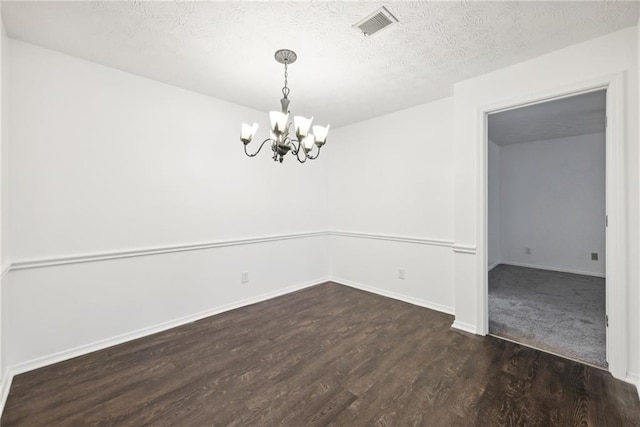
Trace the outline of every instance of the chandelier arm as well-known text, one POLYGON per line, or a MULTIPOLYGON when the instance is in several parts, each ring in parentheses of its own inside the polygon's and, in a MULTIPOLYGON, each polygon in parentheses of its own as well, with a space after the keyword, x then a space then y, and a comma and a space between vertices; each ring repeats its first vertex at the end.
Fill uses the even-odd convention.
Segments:
MULTIPOLYGON (((305 156, 301 159, 299 155, 300 154, 296 154, 296 158, 301 164, 306 162, 308 158, 305 151, 304 155, 305 156)), ((304 151, 303 149, 302 151, 304 151)))
POLYGON ((291 144, 294 146, 295 152, 292 148, 292 153, 296 156, 297 160, 301 163, 305 163, 309 158, 309 157, 301 142, 296 140, 291 140, 291 144), (300 151, 301 152, 303 153, 303 157, 301 159, 300 155, 300 151), (297 149, 295 149, 296 146, 295 143, 298 142, 297 149))
POLYGON ((302 144, 298 141, 295 139, 287 138, 287 140, 291 145, 292 146, 291 153, 297 156, 302 146, 302 144), (297 146, 296 144, 297 142, 297 146))
POLYGON ((313 156, 310 154, 309 153, 308 157, 310 160, 314 160, 318 158, 321 150, 321 146, 317 146, 316 144, 317 149, 318 148, 315 156, 313 156))
POLYGON ((251 154, 247 151, 247 145, 249 144, 245 144, 244 147, 245 154, 249 157, 255 157, 261 150, 265 144, 267 142, 271 140, 272 139, 268 138, 261 143, 259 147, 255 153, 251 154))

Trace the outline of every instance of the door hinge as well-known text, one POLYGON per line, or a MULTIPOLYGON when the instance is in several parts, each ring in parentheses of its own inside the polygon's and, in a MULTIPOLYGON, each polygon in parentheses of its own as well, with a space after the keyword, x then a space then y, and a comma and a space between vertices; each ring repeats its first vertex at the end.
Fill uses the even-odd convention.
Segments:
POLYGON ((605 215, 605 227, 608 227, 608 215, 605 215))
POLYGON ((607 314, 605 317, 605 321, 606 327, 609 327, 609 319, 607 314))
POLYGON ((608 116, 605 116, 605 128, 608 128, 608 116))

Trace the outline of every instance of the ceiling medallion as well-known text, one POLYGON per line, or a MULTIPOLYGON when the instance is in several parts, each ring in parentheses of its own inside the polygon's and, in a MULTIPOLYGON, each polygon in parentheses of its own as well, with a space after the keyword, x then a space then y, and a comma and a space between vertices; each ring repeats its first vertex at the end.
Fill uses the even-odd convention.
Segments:
POLYGON ((253 154, 247 152, 247 147, 257 132, 258 124, 254 122, 252 126, 245 123, 242 124, 240 140, 243 142, 245 154, 250 157, 256 156, 267 142, 270 142, 273 153, 272 160, 282 163, 285 155, 291 152, 301 164, 309 160, 314 160, 319 156, 321 148, 325 143, 330 126, 312 126, 313 133, 309 133, 313 118, 308 119, 299 115, 293 118, 294 129, 296 140, 289 136, 289 128, 291 124, 288 108, 290 101, 288 97, 290 91, 288 87, 288 65, 294 63, 297 59, 296 53, 287 49, 282 49, 275 52, 274 56, 277 62, 284 64, 284 87, 282 88, 281 111, 269 111, 271 127, 270 137, 264 140, 253 154))

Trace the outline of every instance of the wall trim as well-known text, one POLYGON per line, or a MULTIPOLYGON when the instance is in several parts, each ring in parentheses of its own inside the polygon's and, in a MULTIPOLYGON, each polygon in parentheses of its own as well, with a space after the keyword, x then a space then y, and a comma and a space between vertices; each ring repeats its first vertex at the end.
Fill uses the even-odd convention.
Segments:
POLYGON ((330 276, 329 281, 342 285, 350 287, 371 293, 390 298, 425 308, 452 315, 454 314, 454 307, 449 306, 413 297, 364 284, 341 278, 330 276))
POLYGON ((638 393, 639 399, 640 397, 640 374, 636 373, 628 372, 626 378, 625 377, 625 382, 632 384, 635 386, 638 393))
POLYGON ((279 289, 253 297, 248 298, 168 321, 146 327, 140 329, 72 348, 17 364, 9 367, 12 375, 16 375, 100 350, 180 326, 225 312, 267 300, 300 290, 327 282, 330 280, 326 277, 279 289))
MULTIPOLYGON (((506 261, 500 261, 494 266, 501 265, 507 265, 519 267, 523 267, 537 269, 559 272, 590 276, 604 278, 607 276, 604 274, 584 271, 564 268, 556 267, 543 266, 539 265, 506 261)), ((490 270, 495 267, 493 266, 488 269, 490 270)))
POLYGON ((235 246, 270 242, 295 239, 300 239, 324 236, 328 235, 328 231, 316 231, 301 233, 276 235, 260 237, 216 241, 201 243, 177 245, 129 250, 61 257, 14 261, 7 268, 8 271, 20 270, 55 266, 100 261, 162 254, 187 251, 203 250, 215 248, 235 246))
POLYGON ((489 264, 488 271, 490 271, 498 266, 505 263, 502 263, 504 262, 498 261, 494 263, 490 265, 489 264))
POLYGON ((3 374, 1 383, 0 384, 0 414, 2 414, 8 397, 14 375, 14 374, 10 368, 7 368, 3 374))
POLYGON ((361 238, 380 240, 417 244, 437 246, 451 247, 454 242, 440 239, 430 239, 402 236, 367 233, 340 231, 329 231, 328 234, 334 236, 361 238))
POLYGON ((470 254, 475 255, 478 249, 474 246, 462 245, 453 244, 452 247, 451 245, 452 249, 455 253, 470 254))
POLYGON ((455 320, 452 325, 451 327, 459 330, 473 334, 477 334, 477 330, 475 326, 471 324, 455 320))
MULTIPOLYGON (((327 236, 335 236, 371 239, 433 246, 452 247, 453 241, 438 239, 417 238, 415 237, 341 231, 315 231, 311 232, 266 236, 251 238, 235 239, 198 243, 153 247, 137 249, 56 257, 13 261, 2 269, 1 277, 5 276, 8 272, 21 270, 100 261, 162 254, 187 251, 203 250, 215 248, 254 244, 286 240, 299 239, 327 236)), ((458 251, 471 250, 476 248, 460 246, 458 251)))

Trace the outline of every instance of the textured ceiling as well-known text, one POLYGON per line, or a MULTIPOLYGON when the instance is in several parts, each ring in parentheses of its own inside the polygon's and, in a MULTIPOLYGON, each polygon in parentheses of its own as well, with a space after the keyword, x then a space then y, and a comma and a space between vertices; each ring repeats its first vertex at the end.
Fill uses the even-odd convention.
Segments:
POLYGON ((518 108, 490 115, 488 122, 488 139, 500 146, 518 143, 554 139, 596 133, 605 131, 606 119, 606 91, 602 90, 518 108))
POLYGON ((335 127, 409 107, 450 95, 455 82, 515 63, 585 40, 636 24, 638 19, 637 2, 332 2, 52 2, 2 2, 2 12, 8 36, 239 104, 266 111, 279 108, 284 68, 273 60, 274 50, 288 47, 298 52, 298 61, 290 66, 291 112, 314 117, 318 124, 329 122, 335 127), (384 4, 399 20, 399 24, 367 39, 351 26, 384 4))

